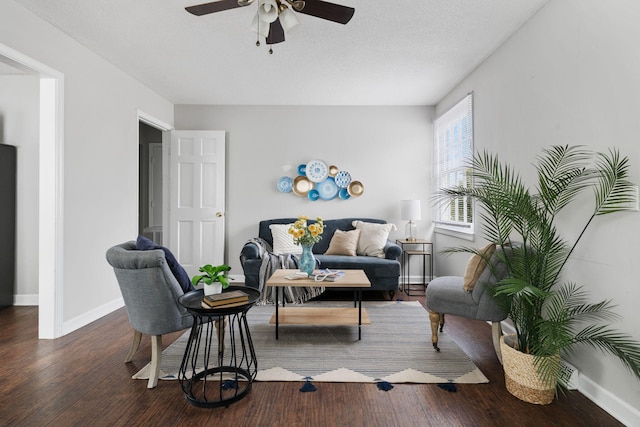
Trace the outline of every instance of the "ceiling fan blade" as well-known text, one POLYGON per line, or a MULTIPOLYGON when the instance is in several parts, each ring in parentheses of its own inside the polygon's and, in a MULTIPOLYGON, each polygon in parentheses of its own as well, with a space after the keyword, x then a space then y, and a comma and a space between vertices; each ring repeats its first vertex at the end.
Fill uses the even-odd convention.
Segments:
POLYGON ((350 7, 340 5, 320 0, 306 0, 304 8, 298 12, 342 24, 347 24, 354 15, 355 9, 350 7))
POLYGON ((206 3, 198 5, 191 6, 184 8, 193 15, 199 16, 222 11, 226 10, 240 7, 237 0, 222 0, 214 2, 206 3))
POLYGON ((285 37, 284 30, 280 22, 279 18, 270 24, 270 28, 269 33, 266 39, 266 43, 269 45, 280 43, 285 41, 285 37))

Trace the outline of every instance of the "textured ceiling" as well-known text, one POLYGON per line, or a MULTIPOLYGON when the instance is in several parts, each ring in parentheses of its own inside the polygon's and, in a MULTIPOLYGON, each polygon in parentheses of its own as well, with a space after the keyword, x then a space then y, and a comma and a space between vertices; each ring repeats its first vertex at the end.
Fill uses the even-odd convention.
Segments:
POLYGON ((194 0, 15 0, 175 104, 250 105, 434 105, 545 4, 548 0, 402 0, 391 1, 337 0, 332 2, 356 8, 353 19, 346 26, 298 13, 301 24, 295 32, 287 34, 285 43, 274 45, 274 53, 269 55, 267 46, 255 47, 256 35, 247 30, 257 9, 257 4, 199 17, 187 13, 183 7, 206 2, 194 0))

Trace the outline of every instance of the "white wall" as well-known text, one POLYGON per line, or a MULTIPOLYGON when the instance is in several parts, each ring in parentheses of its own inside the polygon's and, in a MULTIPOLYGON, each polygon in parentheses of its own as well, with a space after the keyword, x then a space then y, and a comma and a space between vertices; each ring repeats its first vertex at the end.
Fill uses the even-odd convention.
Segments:
POLYGON ((38 182, 39 114, 39 78, 31 75, 0 75, 0 142, 17 147, 17 170, 16 237, 16 266, 14 298, 16 304, 37 303, 38 285, 38 182))
POLYGON ((232 268, 231 274, 242 274, 239 257, 242 246, 250 238, 257 236, 258 220, 303 215, 329 219, 349 216, 379 218, 395 223, 400 231, 391 237, 403 237, 405 224, 399 219, 400 199, 419 198, 423 203, 423 220, 418 223, 419 234, 426 237, 429 232, 430 217, 427 199, 430 185, 432 124, 432 107, 352 107, 196 106, 178 105, 175 109, 175 128, 182 130, 225 130, 227 134, 227 201, 226 224, 227 238, 226 259, 232 268), (315 201, 278 191, 276 185, 278 178, 284 175, 295 177, 295 170, 284 174, 282 166, 288 163, 294 167, 313 159, 319 159, 350 172, 353 179, 361 181, 365 189, 362 197, 345 200, 315 201))
POLYGON ((65 78, 64 109, 64 201, 62 206, 64 219, 63 288, 63 319, 65 332, 74 329, 95 319, 116 304, 121 297, 113 271, 105 261, 105 251, 114 244, 135 238, 137 234, 138 172, 138 109, 166 123, 173 123, 173 105, 47 23, 12 1, 3 1, 0 16, 0 42, 64 74, 65 78))
MULTIPOLYGON (((631 180, 640 184, 640 156, 638 106, 640 95, 640 53, 637 44, 640 39, 640 4, 635 0, 620 0, 605 2, 590 0, 553 0, 437 105, 437 112, 442 112, 467 92, 475 91, 475 147, 494 151, 521 170, 523 177, 531 179, 534 172, 531 165, 541 148, 554 144, 583 144, 592 149, 603 151, 614 146, 631 159, 631 180)), ((640 227, 640 212, 596 219, 596 224, 582 242, 566 272, 566 279, 583 284, 595 301, 611 297, 617 305, 616 311, 622 317, 612 325, 640 340, 640 313, 637 308, 640 295, 637 279, 640 275, 640 265, 635 258, 640 227)), ((570 360, 585 377, 580 389, 614 414, 621 414, 629 425, 640 424, 640 383, 614 358, 588 348, 581 348, 570 360)), ((436 271, 439 275, 460 273, 464 267, 465 257, 438 258, 436 271)), ((584 223, 584 212, 576 208, 561 227, 575 235, 577 226, 584 223)), ((461 244, 454 239, 437 234, 436 241, 439 248, 461 244)))

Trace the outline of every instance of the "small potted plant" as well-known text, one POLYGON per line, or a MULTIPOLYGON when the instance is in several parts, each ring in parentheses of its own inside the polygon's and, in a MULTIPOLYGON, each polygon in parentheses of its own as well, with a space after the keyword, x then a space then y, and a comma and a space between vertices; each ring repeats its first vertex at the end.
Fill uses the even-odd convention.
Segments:
POLYGON ((197 286, 200 282, 205 283, 203 287, 205 295, 218 294, 222 292, 222 289, 226 289, 229 285, 228 278, 225 273, 231 270, 230 266, 225 264, 214 266, 208 264, 199 268, 199 272, 204 274, 194 276, 191 281, 194 286, 197 286))

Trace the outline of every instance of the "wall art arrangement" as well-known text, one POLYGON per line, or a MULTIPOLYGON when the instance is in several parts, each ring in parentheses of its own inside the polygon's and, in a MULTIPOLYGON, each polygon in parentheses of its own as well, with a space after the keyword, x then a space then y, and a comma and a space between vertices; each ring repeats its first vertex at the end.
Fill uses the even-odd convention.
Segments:
POLYGON ((300 164, 297 168, 297 176, 293 177, 287 176, 280 177, 277 183, 277 187, 280 192, 287 193, 291 192, 296 195, 301 197, 305 197, 312 201, 323 200, 327 201, 335 199, 346 200, 352 197, 358 197, 362 195, 364 191, 364 185, 359 181, 353 180, 349 172, 340 169, 334 165, 329 166, 324 162, 320 160, 312 160, 305 164, 300 164))

